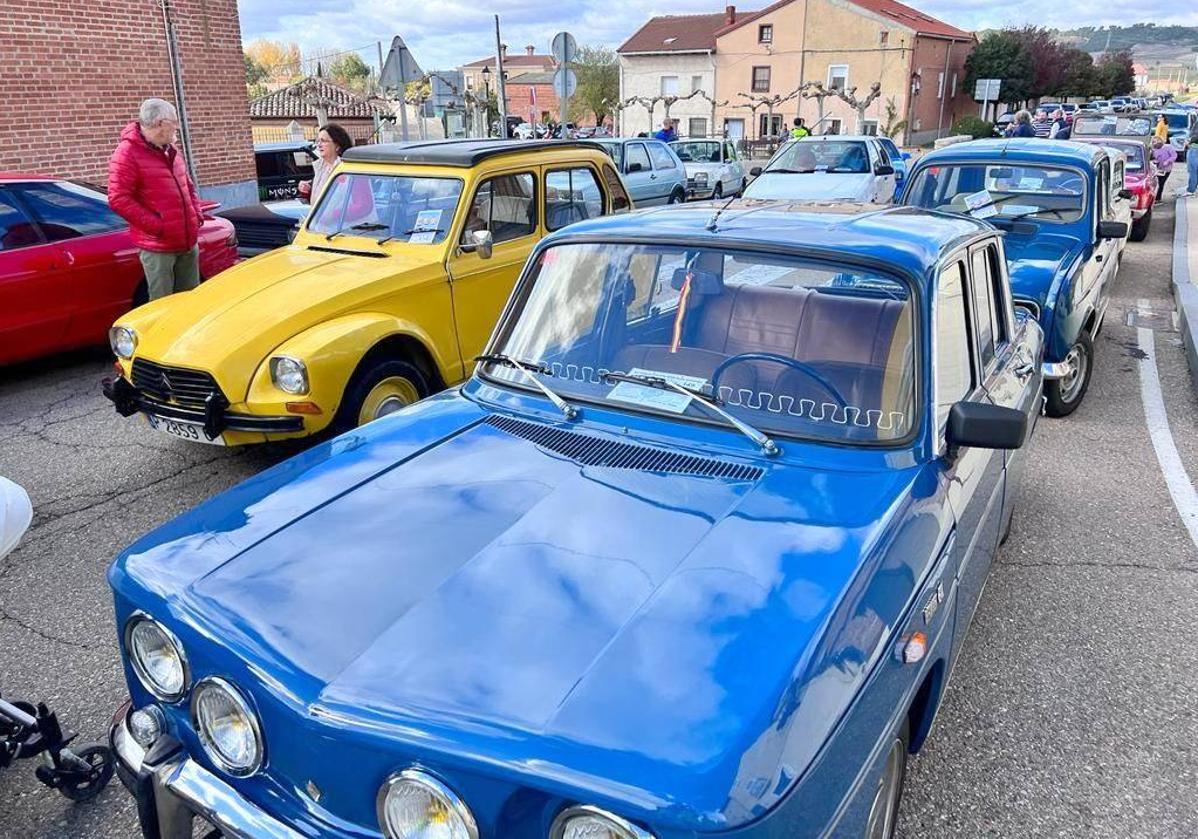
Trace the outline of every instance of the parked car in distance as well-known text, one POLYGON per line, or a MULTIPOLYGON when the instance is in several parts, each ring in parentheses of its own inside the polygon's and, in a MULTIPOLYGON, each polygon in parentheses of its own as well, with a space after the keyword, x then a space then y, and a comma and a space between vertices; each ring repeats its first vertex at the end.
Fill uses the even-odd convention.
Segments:
POLYGON ((670 146, 684 165, 686 178, 686 198, 691 199, 716 199, 739 194, 747 184, 747 173, 733 143, 725 139, 689 139, 671 142, 670 146))
POLYGON ((609 158, 589 143, 494 140, 367 145, 347 150, 292 244, 249 260, 199 289, 148 304, 118 320, 109 334, 121 375, 105 381, 104 390, 122 416, 144 414, 155 429, 187 440, 228 446, 293 438, 362 425, 464 379, 488 336, 532 247, 542 236, 579 220, 629 209, 629 199, 609 158))
POLYGON ((1152 115, 1152 121, 1155 126, 1157 116, 1163 115, 1168 126, 1169 138, 1169 144, 1176 150, 1179 161, 1185 161, 1187 148, 1192 137, 1198 136, 1198 112, 1191 109, 1179 108, 1169 108, 1157 112, 1152 115))
POLYGON ((1047 113, 1050 118, 1055 112, 1060 111, 1064 114, 1067 123, 1071 123, 1078 110, 1078 105, 1072 103, 1050 102, 1037 105, 1037 110, 1041 110, 1047 113))
POLYGON ((895 171, 895 178, 896 194, 901 193, 901 188, 908 171, 908 162, 911 156, 909 152, 902 152, 893 139, 884 135, 877 135, 877 141, 885 150, 895 171))
MULTIPOLYGON (((105 191, 92 185, 35 174, 0 172, 0 364, 8 364, 57 352, 104 343, 112 320, 146 301, 148 294, 141 263, 126 222, 108 207, 105 191)), ((231 222, 205 215, 199 236, 201 278, 210 278, 237 262, 237 238, 231 222)), ((206 214, 219 205, 203 202, 206 214)))
POLYGON ((611 157, 620 171, 633 201, 637 207, 682 203, 686 200, 687 174, 682 162, 668 144, 651 138, 596 138, 593 142, 599 144, 611 157))
POLYGON ((1011 305, 999 233, 975 219, 905 208, 753 204, 695 205, 582 223, 546 239, 536 249, 470 382, 279 465, 152 532, 117 557, 109 572, 131 701, 115 713, 111 738, 147 837, 190 839, 195 813, 229 837, 582 837, 630 839, 893 836, 908 756, 923 747, 1016 503, 1040 403, 1042 331, 1011 305))
POLYGON ((995 136, 1004 136, 1007 130, 1015 119, 1016 111, 1008 111, 996 117, 994 124, 993 131, 995 136))
POLYGON ((231 222, 237 232, 238 254, 245 259, 288 244, 293 240, 310 208, 309 204, 296 198, 282 201, 272 201, 220 211, 214 214, 231 222))
POLYGON ((298 198, 298 187, 301 182, 312 180, 315 155, 311 142, 306 141, 271 142, 254 144, 255 162, 257 173, 259 200, 263 202, 298 198))
POLYGON ((896 171, 886 150, 874 136, 824 135, 789 140, 776 152, 765 167, 755 167, 749 171, 755 178, 744 191, 745 197, 774 200, 851 201, 883 204, 891 202, 895 196, 896 171))
POLYGON ((1079 142, 1095 144, 1120 152, 1122 157, 1118 159, 1113 158, 1112 205, 1116 211, 1115 219, 1130 223, 1130 241, 1143 241, 1148 233, 1156 200, 1157 172, 1151 156, 1146 150, 1146 145, 1135 137, 1114 139, 1107 137, 1084 136, 1075 138, 1079 142), (1128 218, 1120 217, 1119 212, 1125 210, 1128 218))
POLYGON ((1088 388, 1095 361, 1093 340, 1102 326, 1128 225, 1116 219, 1110 196, 1113 181, 1112 156, 1103 146, 1065 141, 1048 143, 1029 138, 965 142, 927 153, 915 165, 902 198, 904 204, 983 218, 1005 232, 1004 243, 1015 303, 1034 313, 1045 333, 1046 410, 1050 416, 1065 416, 1077 409, 1088 388))

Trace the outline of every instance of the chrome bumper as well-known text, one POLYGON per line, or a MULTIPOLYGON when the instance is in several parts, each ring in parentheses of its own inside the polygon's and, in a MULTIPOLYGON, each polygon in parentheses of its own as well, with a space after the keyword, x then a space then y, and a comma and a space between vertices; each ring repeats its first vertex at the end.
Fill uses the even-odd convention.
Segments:
POLYGON ((282 824, 240 796, 234 789, 188 757, 187 752, 167 734, 148 753, 133 739, 126 722, 129 708, 127 703, 115 715, 110 735, 111 744, 118 761, 118 774, 136 798, 143 834, 161 839, 193 839, 193 819, 199 815, 230 839, 305 839, 304 835, 282 824))
POLYGON ((1066 362, 1060 362, 1056 363, 1048 362, 1042 362, 1042 375, 1045 380, 1053 380, 1062 378, 1070 372, 1071 366, 1066 362))

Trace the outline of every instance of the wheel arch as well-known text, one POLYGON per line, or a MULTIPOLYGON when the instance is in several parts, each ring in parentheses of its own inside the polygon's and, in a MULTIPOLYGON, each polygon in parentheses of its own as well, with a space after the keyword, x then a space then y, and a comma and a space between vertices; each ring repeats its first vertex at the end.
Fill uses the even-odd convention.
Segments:
POLYGON ((910 733, 909 750, 912 754, 917 753, 923 746, 931 730, 943 693, 946 669, 945 658, 940 658, 928 668, 907 712, 910 733))

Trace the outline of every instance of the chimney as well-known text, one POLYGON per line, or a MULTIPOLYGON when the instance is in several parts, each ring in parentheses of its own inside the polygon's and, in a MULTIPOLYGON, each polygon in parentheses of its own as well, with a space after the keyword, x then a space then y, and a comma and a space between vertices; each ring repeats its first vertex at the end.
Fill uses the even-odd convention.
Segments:
POLYGON ((535 46, 530 44, 525 46, 526 55, 531 56, 535 55, 535 46))
POLYGON ((507 59, 507 54, 508 44, 501 44, 500 47, 501 55, 503 59, 507 59))
POLYGON ((730 25, 736 22, 736 9, 734 5, 728 5, 725 10, 726 24, 730 25))

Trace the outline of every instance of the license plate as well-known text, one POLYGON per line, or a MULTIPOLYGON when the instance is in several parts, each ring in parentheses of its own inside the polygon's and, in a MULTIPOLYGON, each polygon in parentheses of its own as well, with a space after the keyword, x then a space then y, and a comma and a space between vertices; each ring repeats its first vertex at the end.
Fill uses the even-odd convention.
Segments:
POLYGON ((151 428, 156 430, 184 440, 211 445, 224 446, 225 444, 221 435, 211 440, 205 434, 201 425, 177 421, 147 413, 145 415, 151 428))

